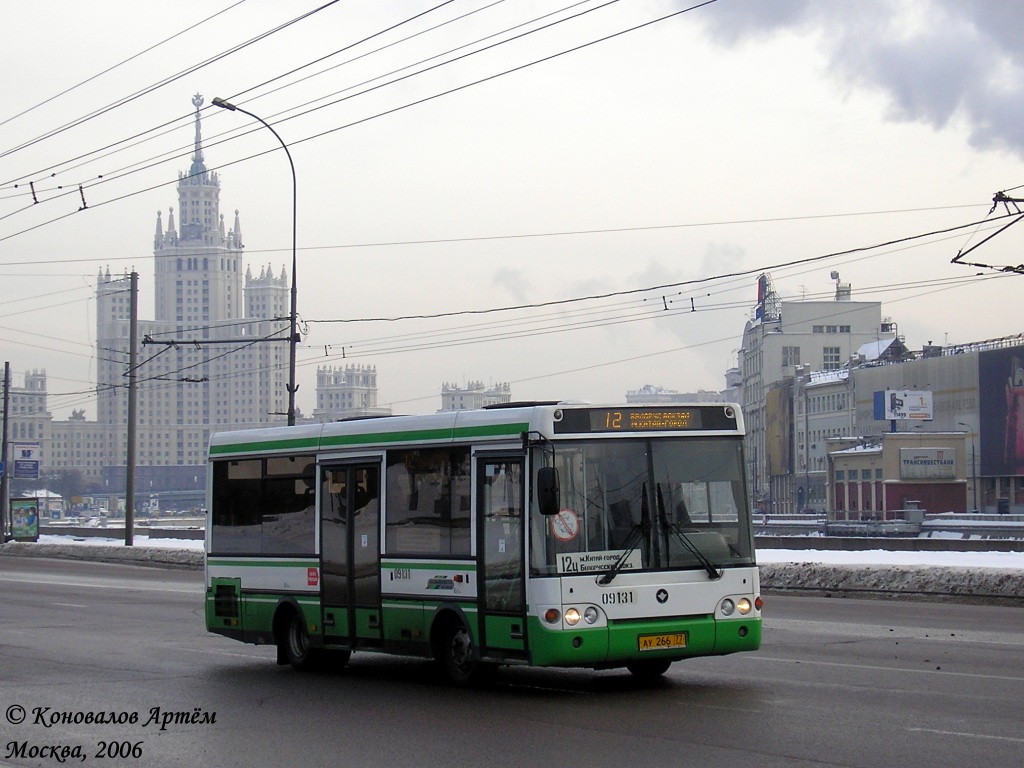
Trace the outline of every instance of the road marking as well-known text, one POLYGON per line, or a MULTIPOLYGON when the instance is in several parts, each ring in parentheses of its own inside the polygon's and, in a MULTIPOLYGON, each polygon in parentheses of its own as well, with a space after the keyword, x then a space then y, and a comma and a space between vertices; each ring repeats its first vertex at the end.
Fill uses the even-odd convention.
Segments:
POLYGON ((934 734, 983 739, 998 740, 1008 741, 1018 743, 1024 743, 1024 738, 973 733, 948 731, 935 729, 917 728, 907 728, 908 731, 931 733, 934 734))
POLYGON ((89 607, 85 604, 63 603, 51 603, 52 606, 59 607, 85 608, 89 607))
POLYGON ((89 581, 78 579, 67 579, 57 576, 50 576, 38 574, 34 574, 30 576, 21 577, 13 575, 6 575, 0 576, 0 582, 6 582, 39 585, 52 585, 109 590, 116 589, 134 591, 152 591, 203 595, 204 587, 201 583, 191 588, 179 588, 147 582, 126 582, 113 579, 97 579, 93 581, 89 581))

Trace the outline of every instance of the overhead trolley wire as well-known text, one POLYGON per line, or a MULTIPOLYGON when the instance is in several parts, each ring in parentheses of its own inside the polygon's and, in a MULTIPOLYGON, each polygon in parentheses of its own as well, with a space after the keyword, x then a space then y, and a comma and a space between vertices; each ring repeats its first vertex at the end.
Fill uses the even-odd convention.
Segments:
POLYGON ((339 0, 330 0, 322 5, 207 59, 189 67, 93 111, 12 148, 0 152, 1 159, 80 125, 126 104, 197 71, 256 43, 301 21, 341 1, 339 0))
POLYGON ((237 0, 237 1, 223 9, 182 30, 103 70, 47 98, 31 107, 25 109, 20 112, 0 121, 0 127, 29 113, 123 66, 184 34, 197 28, 232 9, 246 2, 246 0, 237 0))
MULTIPOLYGON (((291 146, 310 141, 443 97, 558 58, 647 27, 717 2, 718 0, 705 1, 564 50, 537 59, 389 109, 292 141, 291 146)), ((549 27, 560 21, 536 29, 454 59, 396 79, 344 98, 340 102, 432 70, 445 64, 460 60, 470 55, 488 50, 496 45, 512 41, 549 27)), ((159 183, 93 204, 88 207, 94 208, 120 201, 172 184, 179 183, 175 180, 159 183)), ((76 210, 0 238, 2 242, 69 217, 81 211, 76 210)), ((239 159, 218 164, 215 169, 224 168, 277 151, 278 146, 239 159)), ((277 123, 299 117, 339 102, 332 102, 284 119, 277 123)), ((110 181, 110 176, 89 184, 88 188, 110 181)), ((609 0, 609 4, 619 0, 609 0)))
MULTIPOLYGON (((154 133, 170 126, 175 126, 179 123, 192 120, 193 114, 190 112, 158 125, 125 138, 111 143, 105 146, 79 155, 70 159, 53 164, 31 174, 26 174, 18 178, 9 180, 0 184, 0 188, 25 179, 29 176, 42 174, 67 165, 68 164, 92 158, 89 162, 108 157, 121 151, 170 133, 173 129, 160 133, 154 133), (127 146, 119 150, 114 149, 121 145, 141 138, 150 134, 155 134, 144 140, 127 146), (105 156, 93 157, 93 156, 103 152, 108 152, 105 156), (115 150, 110 153, 108 150, 115 150)), ((153 167, 153 161, 158 161, 160 163, 185 156, 191 151, 193 144, 183 146, 179 146, 177 149, 168 151, 152 157, 115 170, 102 175, 101 178, 111 179, 111 174, 121 174, 112 176, 113 179, 118 179, 130 174, 122 172, 144 163, 148 164, 140 168, 136 168, 136 170, 144 170, 153 167), (186 155, 181 155, 182 151, 186 155)), ((198 65, 194 65, 194 69, 202 68, 210 63, 240 50, 249 45, 273 34, 327 7, 334 3, 329 3, 323 6, 293 20, 287 24, 281 25, 247 42, 225 52, 198 65)), ((329 55, 335 55, 356 45, 362 44, 368 40, 385 33, 391 31, 420 17, 436 10, 456 0, 445 0, 441 4, 421 13, 397 23, 385 29, 379 31, 329 55)), ((69 191, 62 194, 74 194, 77 190, 78 183, 84 184, 95 181, 91 178, 80 182, 72 182, 62 185, 64 187, 75 187, 69 191)), ((290 73, 285 74, 253 87, 258 88, 267 83, 272 82, 280 77, 285 76, 290 73)), ((167 83, 167 80, 150 87, 154 90, 167 83)), ((224 135, 232 133, 238 133, 238 129, 233 129, 217 135, 224 135)), ((64 169, 63 173, 85 164, 81 162, 79 166, 72 166, 64 169)), ((217 146, 220 142, 207 142, 206 147, 217 146)), ((316 60, 292 71, 293 72, 316 63, 316 60)), ((35 191, 40 192, 55 191, 49 188, 42 188, 35 191)), ((238 134, 239 136, 246 135, 248 131, 238 134)), ((252 88, 242 92, 243 94, 254 89, 252 88)), ((406 39, 417 36, 413 35, 406 39)), ((463 16, 471 15, 467 13, 463 16)), ((63 195, 58 195, 54 197, 59 197, 63 195)), ((340 0, 334 0, 335 3, 340 0)), ((505 0, 499 0, 500 3, 505 0)), ((321 60, 327 57, 321 57, 321 60)))

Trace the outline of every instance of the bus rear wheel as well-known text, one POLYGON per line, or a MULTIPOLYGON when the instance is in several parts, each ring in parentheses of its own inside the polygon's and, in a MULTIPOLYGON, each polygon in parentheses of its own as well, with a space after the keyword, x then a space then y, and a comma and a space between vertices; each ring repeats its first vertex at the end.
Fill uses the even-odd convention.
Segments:
POLYGON ((636 677, 645 680, 653 680, 658 678, 664 674, 669 668, 672 662, 669 660, 644 660, 630 663, 627 666, 628 671, 636 677))
POLYGON ((315 652, 311 647, 309 637, 304 618, 300 613, 294 612, 288 621, 285 632, 281 640, 281 649, 286 660, 295 670, 307 670, 312 668, 314 662, 315 652))

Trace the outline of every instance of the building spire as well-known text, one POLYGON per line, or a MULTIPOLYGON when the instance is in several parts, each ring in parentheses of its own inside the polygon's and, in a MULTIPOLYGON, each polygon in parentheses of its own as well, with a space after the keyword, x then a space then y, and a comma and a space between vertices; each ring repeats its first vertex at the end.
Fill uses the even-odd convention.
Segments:
POLYGON ((158 209, 154 242, 154 248, 158 249, 162 248, 164 241, 164 232, 161 219, 161 213, 158 209))
POLYGON ((195 148, 190 171, 190 175, 194 177, 205 174, 207 169, 204 163, 201 141, 201 131, 200 108, 204 104, 204 99, 202 95, 197 93, 192 99, 192 103, 195 107, 195 148))

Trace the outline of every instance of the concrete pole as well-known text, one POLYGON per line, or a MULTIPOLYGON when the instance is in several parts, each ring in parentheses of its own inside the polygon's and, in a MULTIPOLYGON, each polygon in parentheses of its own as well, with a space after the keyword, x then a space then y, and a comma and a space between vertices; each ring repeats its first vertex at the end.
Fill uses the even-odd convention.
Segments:
POLYGON ((10 363, 4 362, 3 399, 2 448, 0 448, 0 461, 3 465, 3 471, 0 475, 0 544, 8 541, 8 531, 13 532, 12 527, 8 525, 9 511, 9 483, 8 478, 11 471, 8 461, 8 431, 10 363))
POLYGON ((137 326, 138 316, 138 272, 132 271, 130 275, 130 317, 127 424, 125 511, 125 546, 133 546, 136 450, 137 438, 136 432, 137 390, 136 374, 137 364, 138 330, 137 326))

